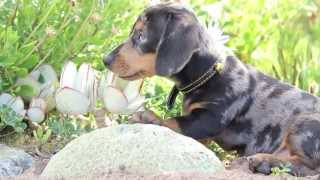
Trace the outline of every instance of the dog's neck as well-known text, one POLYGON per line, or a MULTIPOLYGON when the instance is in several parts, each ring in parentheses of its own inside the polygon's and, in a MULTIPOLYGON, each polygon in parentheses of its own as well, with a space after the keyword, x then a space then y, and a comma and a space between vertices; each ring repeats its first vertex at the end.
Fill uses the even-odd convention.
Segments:
POLYGON ((207 72, 214 64, 219 63, 224 64, 228 54, 232 54, 229 49, 225 47, 223 43, 222 43, 217 40, 219 38, 212 38, 209 32, 205 28, 201 28, 201 32, 200 41, 203 42, 198 52, 194 53, 187 65, 178 73, 172 76, 171 78, 175 83, 176 87, 180 88, 185 87, 192 83, 207 72))
POLYGON ((200 34, 206 34, 206 36, 201 36, 199 37, 203 43, 201 47, 200 46, 200 51, 195 52, 185 67, 178 73, 170 77, 175 83, 175 86, 172 88, 167 100, 167 108, 170 109, 173 107, 174 103, 179 91, 185 95, 194 92, 202 86, 208 83, 212 80, 216 74, 221 73, 225 70, 223 67, 226 62, 227 52, 224 46, 218 45, 220 44, 215 44, 214 39, 208 38, 207 39, 208 35, 205 31, 200 34))
POLYGON ((200 77, 204 75, 213 65, 220 61, 218 57, 216 57, 209 53, 204 53, 200 52, 194 54, 188 64, 184 67, 182 71, 181 71, 177 74, 171 77, 177 87, 180 88, 187 86, 195 81, 200 77))

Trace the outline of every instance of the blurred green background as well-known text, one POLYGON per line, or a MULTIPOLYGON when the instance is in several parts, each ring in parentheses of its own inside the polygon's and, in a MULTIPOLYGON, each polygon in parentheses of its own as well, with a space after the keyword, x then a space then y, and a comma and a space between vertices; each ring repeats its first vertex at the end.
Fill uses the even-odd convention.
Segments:
MULTIPOLYGON (((137 16, 142 10, 151 3, 147 0, 50 0, 1 0, 0 5, 0 91, 18 93, 18 87, 13 86, 17 77, 22 77, 42 63, 50 63, 59 71, 64 61, 72 60, 78 63, 87 62, 92 63, 96 69, 104 69, 101 59, 104 52, 108 52, 128 36, 129 31, 137 16)), ((213 0, 191 0, 183 2, 189 5, 196 11, 199 18, 205 25, 210 25, 214 22, 218 22, 226 34, 230 36, 229 46, 241 60, 254 66, 260 70, 277 78, 288 82, 306 90, 317 89, 320 79, 320 16, 320 2, 316 0, 225 0, 221 1, 213 0)), ((156 105, 163 105, 162 92, 166 93, 170 87, 158 79, 147 83, 146 92, 149 97, 154 96, 156 105)))
MULTIPOLYGON (((0 92, 7 92, 18 95, 21 89, 15 85, 16 78, 25 76, 31 71, 43 63, 51 63, 58 72, 65 61, 71 60, 79 64, 85 62, 92 64, 97 70, 103 70, 102 57, 104 53, 108 52, 126 38, 138 14, 152 2, 144 0, 16 0, 0 0, 0 92)), ((304 89, 319 96, 318 87, 320 79, 320 0, 190 0, 183 2, 193 8, 204 25, 209 26, 213 23, 219 23, 225 34, 231 37, 227 44, 241 60, 254 66, 265 73, 304 89)), ((148 99, 147 107, 151 109, 164 118, 180 114, 181 96, 177 101, 175 108, 168 112, 165 106, 165 100, 173 83, 158 77, 151 79, 147 79, 144 85, 144 93, 148 99)))

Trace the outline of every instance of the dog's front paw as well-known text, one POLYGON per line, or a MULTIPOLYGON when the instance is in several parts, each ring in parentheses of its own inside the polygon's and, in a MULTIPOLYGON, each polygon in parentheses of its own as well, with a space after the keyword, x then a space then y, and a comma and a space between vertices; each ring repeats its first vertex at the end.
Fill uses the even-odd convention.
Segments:
POLYGON ((162 121, 155 113, 149 110, 145 111, 137 112, 133 114, 131 119, 129 119, 129 123, 135 123, 152 124, 161 125, 161 121, 162 121))
POLYGON ((249 165, 249 169, 254 173, 261 173, 267 175, 271 174, 271 171, 272 167, 269 161, 261 157, 259 157, 259 155, 248 156, 247 158, 249 165))
MULTIPOLYGON (((292 171, 292 167, 290 162, 285 162, 275 155, 262 153, 260 153, 247 157, 247 159, 249 164, 249 168, 252 172, 256 172, 268 175, 272 173, 272 168, 276 167, 280 167, 285 164, 286 164, 291 167, 290 168, 292 171)), ((290 171, 289 173, 295 173, 290 171)))

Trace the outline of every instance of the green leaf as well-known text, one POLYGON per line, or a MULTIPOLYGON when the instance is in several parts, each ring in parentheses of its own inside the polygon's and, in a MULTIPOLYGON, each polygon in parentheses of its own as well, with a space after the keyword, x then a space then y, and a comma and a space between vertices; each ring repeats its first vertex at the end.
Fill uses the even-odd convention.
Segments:
POLYGON ((12 43, 12 44, 16 43, 19 39, 18 33, 12 29, 14 27, 9 27, 6 32, 6 36, 7 40, 8 43, 12 43))
POLYGON ((17 68, 15 71, 18 77, 26 77, 28 74, 28 69, 24 68, 17 68))
POLYGON ((17 90, 16 94, 20 96, 25 97, 31 98, 36 95, 36 93, 32 86, 28 85, 21 85, 17 90))
POLYGON ((9 107, 5 105, 1 105, 3 106, 0 106, 0 121, 2 125, 4 124, 13 127, 16 132, 21 133, 27 128, 27 126, 25 122, 23 122, 23 117, 20 116, 15 113, 17 112, 14 111, 9 107))
POLYGON ((41 83, 41 84, 45 83, 45 79, 43 75, 41 74, 40 73, 39 79, 37 81, 41 83))
POLYGON ((22 67, 20 68, 25 68, 29 70, 33 68, 39 61, 39 57, 36 55, 32 55, 18 66, 22 67))
POLYGON ((3 67, 11 65, 15 62, 11 60, 13 59, 12 58, 8 58, 10 57, 4 55, 0 55, 0 66, 5 66, 3 67))

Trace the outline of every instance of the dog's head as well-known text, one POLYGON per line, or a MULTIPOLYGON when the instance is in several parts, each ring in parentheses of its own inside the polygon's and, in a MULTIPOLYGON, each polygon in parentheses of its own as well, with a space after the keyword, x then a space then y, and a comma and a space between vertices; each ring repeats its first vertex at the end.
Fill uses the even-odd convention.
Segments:
POLYGON ((128 39, 116 48, 109 54, 105 56, 103 60, 105 65, 112 71, 121 77, 128 80, 133 80, 155 75, 166 76, 171 76, 181 71, 191 58, 194 52, 196 52, 199 48, 200 25, 194 13, 179 5, 175 4, 161 4, 146 9, 138 18, 133 27, 128 39))

